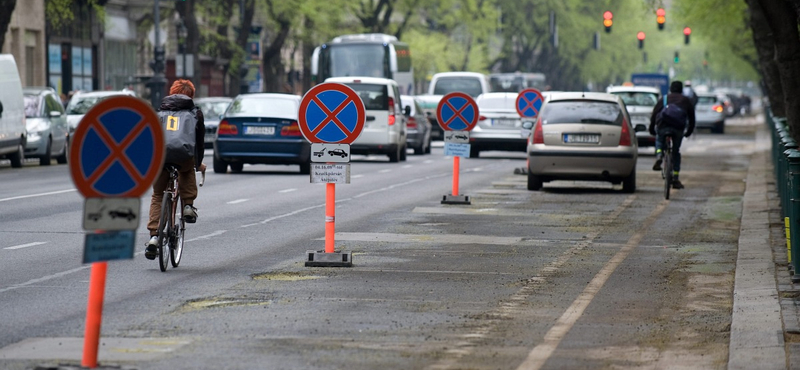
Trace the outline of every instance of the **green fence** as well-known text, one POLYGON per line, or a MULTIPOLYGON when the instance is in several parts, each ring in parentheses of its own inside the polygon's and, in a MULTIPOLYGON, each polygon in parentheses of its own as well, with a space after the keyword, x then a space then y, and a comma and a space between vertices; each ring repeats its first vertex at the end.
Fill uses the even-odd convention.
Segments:
POLYGON ((791 137, 785 118, 773 116, 770 111, 766 111, 766 117, 767 123, 771 129, 772 137, 772 158, 774 166, 776 179, 776 185, 780 200, 781 208, 781 214, 784 219, 788 261, 793 283, 800 283, 800 150, 798 150, 798 143, 791 137))

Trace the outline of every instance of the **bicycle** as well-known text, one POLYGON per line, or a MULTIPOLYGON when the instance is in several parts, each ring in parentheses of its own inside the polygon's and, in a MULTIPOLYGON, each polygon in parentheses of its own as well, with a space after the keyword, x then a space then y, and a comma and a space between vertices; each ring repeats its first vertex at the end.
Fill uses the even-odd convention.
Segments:
POLYGON ((670 194, 670 188, 672 187, 673 175, 674 174, 673 169, 672 155, 671 152, 672 148, 671 145, 672 139, 671 135, 666 135, 664 148, 662 148, 663 163, 662 170, 662 177, 665 181, 664 182, 664 193, 665 199, 669 200, 670 194))
MULTIPOLYGON (((184 205, 182 200, 179 209, 178 204, 179 195, 178 170, 177 166, 169 164, 165 166, 169 174, 169 180, 163 196, 157 237, 159 266, 161 271, 165 272, 170 262, 173 268, 177 268, 181 260, 183 249, 185 230, 185 221, 182 215, 184 205), (176 220, 180 223, 176 226, 176 220)), ((205 180, 205 171, 201 171, 202 177, 198 185, 202 187, 205 180)))

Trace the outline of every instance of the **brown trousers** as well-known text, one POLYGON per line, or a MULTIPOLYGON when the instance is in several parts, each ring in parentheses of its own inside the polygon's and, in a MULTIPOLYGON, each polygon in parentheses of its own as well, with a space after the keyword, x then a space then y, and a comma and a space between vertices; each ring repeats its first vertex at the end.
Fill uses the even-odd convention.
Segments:
MULTIPOLYGON (((154 182, 149 214, 149 220, 147 227, 151 236, 156 236, 159 222, 163 196, 169 180, 169 173, 165 168, 159 175, 154 182)), ((178 179, 179 186, 178 187, 179 196, 184 205, 192 205, 197 196, 198 191, 196 180, 194 160, 193 159, 181 164, 178 179)))

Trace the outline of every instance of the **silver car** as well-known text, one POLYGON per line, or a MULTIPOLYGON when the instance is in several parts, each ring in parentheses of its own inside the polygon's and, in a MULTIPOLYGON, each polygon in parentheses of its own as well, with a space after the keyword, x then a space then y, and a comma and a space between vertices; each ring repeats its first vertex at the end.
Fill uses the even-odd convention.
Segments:
POLYGON ((529 138, 527 149, 529 158, 528 179, 527 186, 529 190, 540 190, 544 182, 555 180, 586 180, 607 181, 613 184, 622 184, 623 192, 631 193, 635 191, 636 184, 637 140, 627 111, 621 98, 615 95, 604 93, 565 92, 548 94, 529 138))
POLYGON ((204 117, 205 135, 205 149, 212 148, 221 116, 223 115, 233 99, 228 97, 207 97, 205 98, 198 98, 194 100, 197 107, 199 107, 202 112, 204 117))
POLYGON ((69 130, 69 136, 71 137, 80 122, 86 113, 100 101, 109 97, 122 95, 129 96, 136 96, 132 90, 124 89, 119 91, 105 91, 79 92, 72 96, 66 108, 66 117, 69 130))
POLYGON ((60 165, 68 162, 68 128, 64 108, 54 90, 46 87, 38 88, 31 87, 23 89, 27 131, 27 141, 25 147, 25 158, 39 158, 41 165, 50 165, 54 155, 60 165))
POLYGON ((647 86, 617 86, 606 89, 609 93, 620 96, 626 107, 631 118, 631 122, 637 137, 638 146, 642 147, 651 146, 655 147, 655 137, 649 133, 648 129, 651 115, 656 104, 660 98, 660 90, 656 88, 647 86))
POLYGON ((522 125, 523 121, 520 117, 515 107, 518 93, 498 92, 480 94, 476 100, 479 110, 479 121, 470 133, 470 158, 478 158, 480 152, 489 150, 504 151, 514 151, 525 152, 528 131, 523 129, 522 125))
POLYGON ((695 107, 696 128, 705 128, 710 129, 712 133, 724 133, 726 116, 724 102, 725 97, 714 93, 697 93, 698 97, 698 101, 695 107))

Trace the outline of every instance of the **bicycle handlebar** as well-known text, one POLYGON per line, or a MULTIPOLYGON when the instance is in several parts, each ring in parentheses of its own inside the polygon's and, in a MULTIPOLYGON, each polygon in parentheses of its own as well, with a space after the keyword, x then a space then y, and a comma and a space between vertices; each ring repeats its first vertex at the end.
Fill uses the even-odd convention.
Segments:
POLYGON ((199 172, 201 172, 201 181, 199 182, 199 186, 202 187, 204 183, 205 179, 205 169, 199 172))

